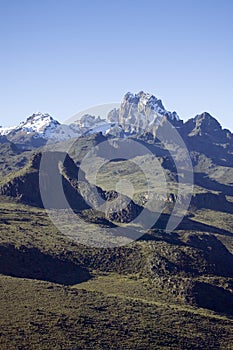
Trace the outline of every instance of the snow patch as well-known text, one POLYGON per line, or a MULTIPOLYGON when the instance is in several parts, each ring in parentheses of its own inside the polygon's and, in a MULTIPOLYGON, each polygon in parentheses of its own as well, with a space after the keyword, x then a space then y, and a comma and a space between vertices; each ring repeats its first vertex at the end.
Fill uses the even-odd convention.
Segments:
POLYGON ((17 127, 0 127, 0 135, 5 136, 7 135, 17 127))

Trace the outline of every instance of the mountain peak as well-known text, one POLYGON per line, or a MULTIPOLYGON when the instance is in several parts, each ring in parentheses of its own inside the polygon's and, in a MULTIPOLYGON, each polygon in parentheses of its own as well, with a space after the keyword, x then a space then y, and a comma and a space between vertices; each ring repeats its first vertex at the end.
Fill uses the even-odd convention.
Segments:
POLYGON ((143 91, 138 92, 140 93, 134 94, 130 92, 127 92, 124 97, 124 101, 126 101, 130 103, 139 104, 146 105, 144 106, 149 106, 153 109, 157 106, 164 110, 165 110, 161 100, 156 98, 154 95, 147 93, 146 93, 143 91))
POLYGON ((214 127, 218 129, 221 129, 221 126, 219 122, 212 116, 207 112, 204 112, 198 115, 194 118, 196 123, 196 125, 200 125, 208 127, 214 127))
POLYGON ((49 113, 43 113, 39 111, 35 112, 28 118, 33 118, 31 117, 36 118, 43 118, 43 119, 47 117, 51 117, 49 118, 53 119, 50 115, 49 113))
POLYGON ((21 123, 20 125, 32 124, 39 123, 40 123, 43 121, 44 125, 45 123, 56 122, 56 124, 60 124, 59 122, 54 120, 48 113, 34 112, 36 113, 34 113, 26 119, 26 121, 21 123))
POLYGON ((213 135, 222 131, 222 128, 219 122, 207 112, 203 112, 195 117, 193 120, 195 124, 195 127, 193 131, 194 134, 205 135, 206 135, 209 133, 211 133, 213 135))
POLYGON ((140 113, 143 112, 147 111, 151 111, 151 113, 155 113, 159 116, 165 116, 169 119, 173 121, 179 121, 179 117, 176 112, 170 112, 166 110, 161 100, 157 98, 153 95, 149 93, 145 93, 144 91, 140 91, 139 93, 135 94, 128 92, 125 94, 122 105, 123 107, 129 104, 136 107, 140 113))
MULTIPOLYGON (((148 131, 154 134, 156 129, 160 123, 162 119, 166 118, 170 122, 176 127, 181 122, 179 117, 176 112, 167 111, 163 105, 162 101, 151 94, 141 91, 135 95, 130 92, 126 93, 126 94, 120 107, 118 115, 119 115, 118 120, 119 124, 123 127, 124 132, 132 134, 133 132, 138 134, 142 132, 148 131)), ((116 120, 115 112, 110 115, 111 119, 114 115, 114 120, 116 120)))
POLYGON ((36 112, 27 118, 25 122, 21 122, 17 129, 22 129, 23 131, 30 132, 36 132, 40 134, 43 134, 48 127, 53 128, 53 129, 60 125, 60 123, 52 118, 48 113, 46 113, 36 112))
MULTIPOLYGON (((232 135, 230 131, 222 128, 221 124, 212 116, 208 112, 204 112, 199 114, 185 122, 182 131, 183 135, 187 135, 190 137, 200 137, 205 140, 205 142, 213 144, 217 143, 222 144, 232 144, 232 135)), ((198 142, 195 141, 197 145, 198 147, 198 142)))

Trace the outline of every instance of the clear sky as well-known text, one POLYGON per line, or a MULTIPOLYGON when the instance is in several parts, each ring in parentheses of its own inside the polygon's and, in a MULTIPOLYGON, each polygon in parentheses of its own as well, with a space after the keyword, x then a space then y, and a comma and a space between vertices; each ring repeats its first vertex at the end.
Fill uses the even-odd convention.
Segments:
POLYGON ((167 110, 176 110, 182 119, 187 119, 207 110, 225 126, 233 131, 233 0, 69 0, 0 0, 0 94, 1 98, 0 109, 0 125, 8 126, 16 124, 36 111, 47 112, 57 119, 62 121, 83 109, 98 104, 114 102, 120 102, 127 91, 138 92, 142 90, 149 92, 162 99, 167 110))

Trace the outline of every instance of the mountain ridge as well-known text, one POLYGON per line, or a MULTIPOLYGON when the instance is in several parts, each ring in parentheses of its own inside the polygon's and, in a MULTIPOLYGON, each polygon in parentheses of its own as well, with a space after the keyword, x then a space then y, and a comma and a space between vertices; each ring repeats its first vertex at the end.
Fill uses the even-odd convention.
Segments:
POLYGON ((149 133, 155 138, 158 127, 166 120, 185 138, 193 136, 205 137, 209 137, 208 132, 211 130, 212 137, 224 138, 225 142, 229 142, 233 144, 233 139, 231 131, 222 128, 219 122, 206 111, 186 121, 181 120, 176 112, 170 112, 166 110, 161 100, 150 94, 140 91, 139 93, 133 94, 129 92, 125 94, 119 109, 114 109, 109 112, 106 119, 93 115, 85 114, 78 120, 69 124, 62 124, 53 118, 47 113, 44 114, 39 112, 33 114, 27 118, 25 122, 21 122, 17 127, 4 128, 0 127, 0 135, 6 137, 20 147, 33 148, 38 148, 48 143, 54 143, 93 133, 101 132, 105 135, 110 134, 117 137, 124 137, 133 134, 149 133))

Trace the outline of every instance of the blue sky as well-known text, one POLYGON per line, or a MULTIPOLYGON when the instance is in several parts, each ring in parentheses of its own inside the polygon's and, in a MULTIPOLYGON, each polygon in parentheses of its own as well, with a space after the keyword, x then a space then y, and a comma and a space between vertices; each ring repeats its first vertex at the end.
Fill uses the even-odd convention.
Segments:
POLYGON ((177 112, 185 120, 207 110, 220 121, 223 126, 233 130, 233 0, 227 0, 117 0, 113 1, 95 0, 0 0, 0 94, 1 98, 0 109, 0 124, 5 126, 17 124, 35 111, 47 112, 60 121, 64 120, 82 110, 94 105, 113 102, 120 102, 127 91, 138 92, 142 90, 149 92, 162 99, 166 108, 177 112))

